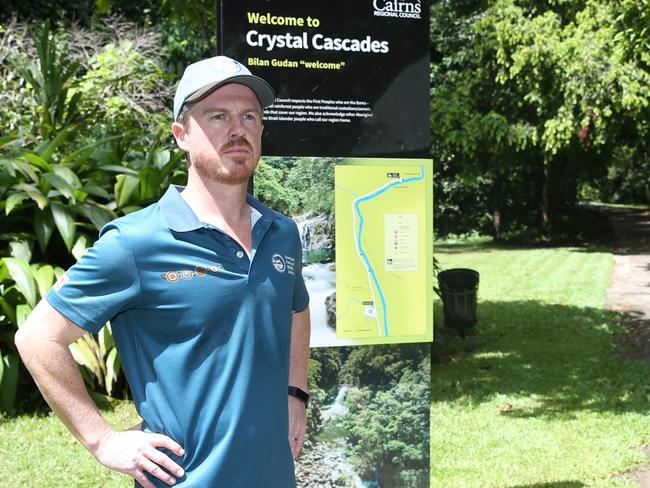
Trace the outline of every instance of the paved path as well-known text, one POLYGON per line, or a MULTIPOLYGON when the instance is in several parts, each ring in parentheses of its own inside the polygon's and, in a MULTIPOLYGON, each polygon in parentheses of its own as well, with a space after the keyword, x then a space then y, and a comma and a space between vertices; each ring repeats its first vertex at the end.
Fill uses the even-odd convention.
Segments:
MULTIPOLYGON (((650 371, 650 210, 639 210, 619 209, 608 207, 597 207, 598 210, 607 216, 613 234, 615 262, 611 283, 605 301, 606 309, 625 312, 621 322, 631 333, 619 337, 618 341, 626 355, 633 358, 644 360, 650 371)), ((644 450, 649 458, 647 464, 631 473, 626 477, 636 482, 640 488, 650 488, 650 446, 644 446, 644 450)))
POLYGON ((650 210, 633 210, 605 208, 601 207, 601 211, 607 215, 612 229, 615 245, 614 250, 615 264, 610 285, 605 302, 606 309, 625 312, 623 324, 630 329, 629 341, 622 339, 623 346, 629 346, 631 356, 645 360, 650 369, 650 210))

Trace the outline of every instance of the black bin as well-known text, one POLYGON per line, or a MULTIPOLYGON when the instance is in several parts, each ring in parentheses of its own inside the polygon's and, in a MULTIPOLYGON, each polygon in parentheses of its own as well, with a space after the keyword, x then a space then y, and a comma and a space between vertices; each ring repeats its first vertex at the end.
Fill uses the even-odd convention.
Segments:
POLYGON ((442 271, 438 275, 438 281, 443 303, 445 326, 462 330, 475 326, 477 319, 477 293, 479 281, 479 273, 474 270, 462 268, 456 268, 442 271))

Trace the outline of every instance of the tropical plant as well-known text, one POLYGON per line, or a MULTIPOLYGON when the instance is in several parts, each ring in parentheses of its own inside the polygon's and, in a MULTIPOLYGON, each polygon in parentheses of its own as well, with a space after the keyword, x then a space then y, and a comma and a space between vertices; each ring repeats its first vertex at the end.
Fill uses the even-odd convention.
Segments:
POLYGON ((6 412, 10 413, 13 411, 16 397, 16 393, 18 381, 19 361, 17 354, 4 354, 4 356, 0 350, 0 412, 6 412))
POLYGON ((113 396, 121 373, 121 365, 113 339, 111 326, 107 323, 97 334, 87 333, 69 347, 76 362, 83 367, 81 371, 87 385, 92 389, 97 388, 101 391, 105 391, 109 396, 113 396))
POLYGON ((30 264, 31 252, 28 245, 23 242, 15 241, 11 247, 14 257, 4 257, 0 262, 0 306, 3 316, 0 320, 0 411, 9 412, 13 411, 19 379, 19 364, 18 355, 13 342, 13 338, 16 328, 22 325, 38 301, 54 283, 57 277, 63 273, 62 269, 46 264, 30 264))
MULTIPOLYGON (((16 401, 16 390, 24 381, 24 369, 19 365, 13 338, 15 331, 62 272, 81 257, 97 238, 99 229, 113 218, 138 209, 156 200, 169 184, 184 182, 185 176, 182 154, 167 149, 168 136, 163 124, 164 114, 147 114, 153 106, 141 105, 139 109, 124 110, 137 99, 116 100, 102 107, 102 117, 88 116, 90 106, 96 103, 92 93, 103 93, 122 82, 109 76, 105 68, 113 63, 115 46, 107 42, 91 59, 90 69, 82 69, 80 61, 71 60, 66 45, 68 33, 52 32, 46 23, 37 37, 33 60, 25 50, 8 53, 0 50, 0 57, 8 60, 0 69, 14 83, 18 83, 35 108, 36 118, 15 120, 15 132, 0 137, 0 210, 3 214, 0 244, 3 257, 0 268, 0 410, 11 411, 16 401)), ((89 389, 110 395, 121 395, 126 392, 110 328, 106 325, 99 334, 87 334, 71 346, 72 355, 79 364, 89 389)), ((127 57, 127 65, 133 66, 128 83, 136 83, 141 76, 144 84, 152 84, 156 78, 164 93, 170 79, 156 68, 146 67, 140 55, 127 57)), ((0 46, 30 46, 29 42, 3 44, 0 38, 0 46)), ((27 32, 16 28, 13 32, 14 37, 27 32)))

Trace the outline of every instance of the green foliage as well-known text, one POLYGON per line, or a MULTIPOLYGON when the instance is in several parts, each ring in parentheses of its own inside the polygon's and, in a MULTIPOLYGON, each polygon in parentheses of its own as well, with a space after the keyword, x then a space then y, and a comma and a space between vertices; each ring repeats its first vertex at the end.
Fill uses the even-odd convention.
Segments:
POLYGON ((16 328, 22 325, 36 304, 53 284, 56 278, 64 272, 61 268, 54 268, 50 265, 30 264, 31 250, 23 243, 12 247, 12 253, 17 257, 4 257, 0 263, 0 305, 2 313, 0 317, 0 411, 9 412, 13 411, 15 404, 20 372, 18 357, 13 341, 16 328))
POLYGON ((63 55, 50 33, 49 23, 45 23, 45 27, 41 31, 36 41, 38 64, 23 56, 16 56, 9 59, 16 73, 24 79, 29 85, 30 90, 38 106, 38 112, 36 127, 40 134, 45 139, 51 138, 52 134, 60 132, 63 127, 70 126, 79 121, 79 96, 68 97, 68 93, 74 83, 76 74, 80 67, 79 62, 72 62, 63 55))
POLYGON ((0 351, 0 413, 12 413, 14 408, 18 380, 19 360, 17 355, 13 354, 8 354, 4 355, 0 351))
POLYGON ((0 79, 0 99, 3 109, 0 113, 0 125, 3 129, 0 138, 0 147, 5 146, 8 135, 12 134, 17 135, 20 128, 31 127, 37 108, 36 98, 29 95, 23 85, 23 81, 21 77, 8 68, 8 58, 14 53, 26 49, 27 38, 26 33, 26 27, 12 20, 6 23, 0 23, 0 71, 2 75, 0 79))
POLYGON ((636 62, 648 71, 650 68, 650 30, 648 27, 650 24, 650 2, 647 0, 621 0, 612 5, 613 12, 616 17, 617 36, 624 41, 626 58, 636 62))
POLYGON ((163 107, 170 94, 165 81, 171 79, 153 59, 149 59, 136 49, 134 40, 127 39, 117 43, 111 41, 88 60, 88 67, 74 92, 84 98, 83 114, 85 122, 100 121, 106 117, 118 117, 125 122, 130 121, 140 126, 150 123, 148 115, 163 107))
POLYGON ((399 381, 390 388, 376 391, 364 390, 350 392, 345 402, 351 409, 343 421, 354 447, 354 451, 365 461, 365 472, 372 472, 373 465, 380 466, 380 482, 382 486, 419 487, 428 486, 428 460, 429 438, 427 430, 423 426, 428 425, 429 417, 429 357, 426 355, 414 368, 404 369, 399 381))
POLYGON ((19 0, 10 0, 0 3, 0 21, 4 21, 9 19, 13 16, 18 16, 21 21, 31 21, 36 23, 40 23, 51 20, 57 21, 66 17, 83 22, 89 22, 93 13, 93 8, 95 0, 75 0, 73 3, 65 0, 36 0, 28 2, 23 2, 19 0))
POLYGON ((256 171, 254 179, 255 193, 260 200, 281 212, 293 215, 306 212, 333 215, 334 207, 333 195, 335 159, 329 158, 304 158, 282 157, 269 157, 261 161, 256 171))
MULTIPOLYGON (((153 60, 144 56, 148 51, 127 37, 122 43, 101 42, 95 46, 86 70, 72 56, 67 32, 50 30, 47 23, 37 36, 35 57, 30 56, 27 30, 14 26, 5 31, 5 38, 21 49, 0 53, 10 61, 0 68, 13 85, 21 87, 21 96, 9 98, 13 102, 30 99, 38 115, 34 122, 17 116, 10 125, 17 130, 0 138, 0 209, 4 214, 0 241, 4 258, 0 267, 0 352, 7 362, 17 358, 12 336, 61 273, 84 253, 97 237, 100 228, 115 217, 138 209, 156 200, 169 184, 185 181, 183 155, 167 149, 168 131, 165 114, 157 113, 162 95, 148 96, 146 91, 168 93, 170 81, 153 60)), ((90 389, 113 395, 125 394, 124 382, 109 326, 96 335, 87 334, 70 347, 90 389)), ((11 410, 18 382, 11 379, 18 369, 8 366, 0 385, 2 408, 11 410)), ((9 114, 19 114, 14 107, 9 114)))
POLYGON ((186 66, 194 61, 214 55, 216 47, 216 36, 215 32, 216 20, 216 5, 213 1, 199 0, 161 0, 159 4, 158 15, 152 26, 163 36, 163 47, 162 56, 166 70, 180 77, 186 66))
POLYGON ((604 146, 615 135, 616 125, 624 118, 637 119, 648 106, 650 95, 650 74, 624 58, 625 46, 616 38, 616 23, 611 6, 607 2, 589 2, 575 15, 575 22, 564 25, 561 16, 552 10, 531 18, 525 10, 503 2, 499 3, 492 16, 483 20, 480 29, 494 31, 497 43, 495 56, 498 66, 496 81, 504 85, 513 84, 538 116, 533 141, 538 141, 544 153, 551 156, 577 142, 594 146, 604 146), (580 128, 589 127, 589 133, 580 137, 580 128))
POLYGON ((576 1, 522 2, 500 0, 493 2, 442 2, 432 5, 433 64, 432 69, 432 123, 434 159, 438 162, 436 225, 439 230, 460 233, 492 226, 496 238, 504 231, 521 226, 553 230, 564 212, 575 203, 578 188, 583 180, 599 185, 609 166, 626 171, 612 155, 623 146, 636 148, 634 155, 647 154, 648 117, 650 97, 650 75, 647 62, 647 30, 640 20, 647 17, 647 4, 632 2, 576 1), (462 208, 470 222, 455 222, 445 217, 445 212, 456 218, 454 208, 462 208), (473 189, 479 197, 471 198, 473 189), (528 189, 517 194, 517 188, 528 189))
POLYGON ((321 408, 325 405, 327 398, 327 392, 337 390, 339 381, 338 376, 342 364, 343 356, 340 348, 326 347, 328 348, 316 348, 311 350, 308 371, 308 382, 310 394, 310 399, 308 413, 308 422, 306 438, 308 447, 322 431, 323 427, 323 421, 321 413, 321 408))
POLYGON ((311 349, 310 366, 309 370, 310 374, 310 382, 325 390, 331 390, 337 387, 339 383, 339 374, 346 356, 343 355, 340 348, 328 347, 311 349))
POLYGON ((110 396, 115 395, 115 388, 121 373, 121 365, 113 339, 111 326, 107 323, 97 335, 87 333, 74 343, 70 345, 70 350, 76 362, 85 368, 81 370, 84 379, 91 389, 98 389, 105 392, 110 396))
POLYGON ((262 159, 259 163, 255 173, 254 180, 255 193, 265 204, 278 211, 285 214, 292 215, 297 212, 299 203, 299 193, 291 188, 283 185, 286 181, 287 171, 269 164, 266 159, 262 159))
POLYGON ((55 228, 68 251, 81 244, 86 237, 77 224, 77 219, 85 214, 95 216, 95 221, 102 224, 116 216, 112 209, 102 201, 104 194, 98 187, 95 175, 97 167, 89 163, 87 154, 111 138, 100 140, 71 152, 64 159, 57 152, 57 148, 73 136, 74 126, 70 126, 51 140, 44 140, 32 151, 16 145, 7 153, 2 161, 3 165, 0 171, 0 180, 7 184, 0 186, 0 208, 4 208, 6 216, 5 220, 14 230, 21 229, 22 233, 13 235, 12 239, 20 238, 22 242, 31 247, 34 242, 38 242, 41 253, 45 254, 55 228))
POLYGON ((333 215, 334 211, 334 203, 333 199, 334 191, 334 171, 336 160, 329 158, 316 158, 312 159, 306 158, 304 159, 297 159, 288 176, 286 184, 300 195, 300 209, 304 211, 310 211, 321 214, 333 215))
POLYGON ((647 205, 650 201, 650 161, 650 153, 647 148, 638 148, 627 146, 621 146, 613 152, 613 163, 608 169, 606 174, 600 175, 591 183, 597 190, 591 199, 614 203, 643 204, 647 205))
MULTIPOLYGON (((323 427, 319 411, 318 422, 310 421, 307 450, 315 442, 338 443, 343 436, 352 452, 354 463, 366 478, 376 478, 375 467, 379 468, 379 478, 382 486, 426 487, 428 468, 429 433, 427 429, 429 405, 430 344, 395 345, 312 349, 309 370, 309 385, 311 393, 316 392, 319 405, 331 404, 344 387, 347 391, 345 402, 349 412, 341 419, 331 420, 323 427)), ((310 410, 310 415, 317 413, 310 410)))
POLYGON ((399 382, 404 371, 417 371, 420 367, 421 363, 429 358, 429 346, 425 344, 411 344, 398 347, 391 345, 384 345, 368 346, 360 348, 354 348, 344 364, 340 373, 344 383, 357 386, 369 384, 389 387, 399 382))

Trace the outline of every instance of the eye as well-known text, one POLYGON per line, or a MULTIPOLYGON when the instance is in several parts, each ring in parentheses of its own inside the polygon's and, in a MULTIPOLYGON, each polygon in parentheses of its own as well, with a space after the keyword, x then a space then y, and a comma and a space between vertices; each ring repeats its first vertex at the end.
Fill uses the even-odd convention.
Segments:
POLYGON ((248 113, 244 114, 244 119, 247 120, 251 120, 256 121, 258 118, 257 114, 253 112, 248 113))
POLYGON ((223 113, 215 113, 209 118, 212 120, 223 120, 225 116, 223 113))

